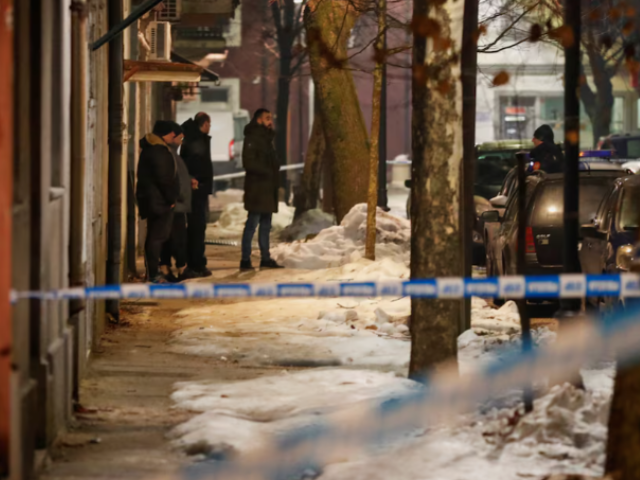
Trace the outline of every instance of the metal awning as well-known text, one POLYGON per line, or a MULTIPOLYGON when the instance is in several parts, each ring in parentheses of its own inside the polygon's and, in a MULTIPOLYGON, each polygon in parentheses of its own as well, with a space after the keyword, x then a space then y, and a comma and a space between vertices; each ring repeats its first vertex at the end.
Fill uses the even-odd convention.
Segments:
POLYGON ((190 64, 198 67, 202 69, 201 77, 200 81, 203 81, 219 83, 220 79, 218 74, 206 68, 198 66, 193 62, 173 51, 171 53, 171 61, 183 64, 190 64))
POLYGON ((205 69, 197 65, 190 63, 182 63, 150 61, 145 62, 132 60, 124 60, 124 75, 123 82, 200 82, 205 69))

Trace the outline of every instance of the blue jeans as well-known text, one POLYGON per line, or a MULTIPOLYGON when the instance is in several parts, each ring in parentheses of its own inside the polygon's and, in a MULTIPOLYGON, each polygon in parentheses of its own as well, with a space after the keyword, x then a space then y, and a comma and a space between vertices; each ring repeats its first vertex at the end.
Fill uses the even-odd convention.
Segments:
POLYGON ((252 243, 256 228, 260 225, 258 240, 262 261, 270 260, 270 234, 272 222, 272 214, 256 213, 249 212, 245 226, 242 239, 242 261, 250 261, 252 250, 252 243))

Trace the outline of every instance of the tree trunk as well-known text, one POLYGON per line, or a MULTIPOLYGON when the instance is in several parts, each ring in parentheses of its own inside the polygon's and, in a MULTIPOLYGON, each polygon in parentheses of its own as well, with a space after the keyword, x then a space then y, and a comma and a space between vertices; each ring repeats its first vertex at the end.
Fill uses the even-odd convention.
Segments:
POLYGON ((325 139, 325 148, 323 160, 322 175, 322 188, 323 192, 322 199, 322 209, 325 213, 334 214, 335 210, 333 200, 334 196, 333 192, 332 169, 332 164, 333 162, 330 153, 326 147, 326 137, 325 139))
POLYGON ((317 109, 314 114, 313 125, 305 160, 304 170, 302 176, 301 185, 294 202, 296 207, 294 219, 298 218, 304 213, 310 210, 317 208, 319 199, 319 193, 326 146, 322 124, 317 109))
POLYGON ((607 455, 605 469, 606 474, 617 474, 620 479, 636 480, 640 478, 640 432, 639 426, 640 422, 640 366, 619 369, 616 376, 609 421, 609 430, 607 444, 607 455))
MULTIPOLYGON (((414 38, 413 112, 412 125, 413 152, 412 173, 412 206, 411 275, 414 280, 435 277, 463 276, 463 264, 461 256, 462 235, 459 218, 461 197, 460 184, 460 170, 463 156, 462 143, 462 94, 459 50, 462 40, 464 2, 451 0, 438 4, 425 0, 414 0, 413 20, 414 38), (429 39, 427 52, 427 34, 429 39)), ((411 331, 412 343, 409 377, 420 381, 427 369, 441 365, 446 360, 456 361, 458 322, 462 306, 461 301, 421 299, 413 298, 412 303, 411 331)))
MULTIPOLYGON (((291 82, 291 49, 284 45, 280 45, 280 65, 278 83, 278 89, 276 107, 276 136, 275 141, 276 151, 281 165, 286 165, 288 161, 287 143, 289 130, 288 128, 289 118, 290 82, 291 82)), ((287 171, 281 171, 281 186, 286 188, 287 182, 287 171)))
POLYGON ((305 11, 305 22, 311 71, 318 96, 321 116, 328 150, 332 156, 332 176, 334 192, 334 205, 337 219, 339 223, 354 205, 366 202, 367 196, 368 177, 362 173, 367 171, 369 144, 363 115, 359 103, 352 75, 347 68, 347 43, 352 28, 359 13, 353 1, 343 0, 326 1, 322 0, 310 0, 305 11))
POLYGON ((580 89, 580 95, 587 114, 592 124, 593 140, 593 146, 595 147, 601 138, 609 135, 611 131, 612 112, 614 103, 613 86, 605 61, 601 53, 593 48, 589 43, 586 49, 593 76, 594 83, 596 88, 594 92, 586 81, 582 82, 580 89))
POLYGON ((375 58, 376 62, 373 77, 372 112, 369 159, 369 179, 367 204, 367 222, 365 248, 365 258, 375 261, 376 225, 376 219, 378 199, 378 177, 380 165, 379 151, 378 147, 380 134, 381 104, 383 65, 385 61, 384 42, 384 33, 386 29, 386 0, 378 0, 378 35, 375 47, 375 58))

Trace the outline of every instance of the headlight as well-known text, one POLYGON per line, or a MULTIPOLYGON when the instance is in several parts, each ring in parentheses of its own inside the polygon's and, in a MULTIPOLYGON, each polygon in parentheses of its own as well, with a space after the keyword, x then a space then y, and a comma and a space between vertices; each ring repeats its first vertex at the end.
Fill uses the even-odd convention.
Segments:
POLYGON ((616 254, 616 264, 617 268, 629 272, 633 256, 633 249, 632 245, 624 245, 617 248, 616 254))

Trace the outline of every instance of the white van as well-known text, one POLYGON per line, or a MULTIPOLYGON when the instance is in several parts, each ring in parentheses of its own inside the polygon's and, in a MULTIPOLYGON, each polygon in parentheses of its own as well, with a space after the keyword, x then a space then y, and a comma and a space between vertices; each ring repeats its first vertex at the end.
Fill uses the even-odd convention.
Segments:
POLYGON ((240 110, 234 117, 234 139, 230 147, 230 156, 233 160, 237 168, 241 169, 243 168, 242 161, 242 153, 244 138, 244 130, 246 126, 250 121, 249 112, 245 110, 240 110))

